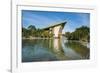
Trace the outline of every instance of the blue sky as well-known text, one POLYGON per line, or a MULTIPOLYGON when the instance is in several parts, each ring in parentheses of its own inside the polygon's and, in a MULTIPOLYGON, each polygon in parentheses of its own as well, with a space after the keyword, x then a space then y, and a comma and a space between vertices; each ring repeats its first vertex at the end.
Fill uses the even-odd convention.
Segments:
POLYGON ((90 14, 88 13, 83 13, 69 12, 52 12, 48 11, 50 12, 46 11, 40 11, 26 10, 22 10, 22 26, 26 28, 30 25, 33 25, 37 28, 41 28, 39 29, 50 26, 52 24, 57 23, 55 22, 67 21, 67 22, 63 30, 63 32, 71 32, 75 30, 77 28, 83 26, 88 26, 89 28, 90 24, 90 14))

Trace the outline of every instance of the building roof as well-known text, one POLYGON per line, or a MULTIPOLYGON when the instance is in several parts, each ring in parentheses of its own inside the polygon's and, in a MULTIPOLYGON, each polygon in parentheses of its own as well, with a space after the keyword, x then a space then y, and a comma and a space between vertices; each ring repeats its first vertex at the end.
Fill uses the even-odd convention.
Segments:
POLYGON ((67 22, 65 21, 61 21, 63 22, 58 22, 50 25, 50 26, 43 28, 41 29, 44 30, 49 30, 47 29, 51 28, 61 25, 64 27, 67 22))

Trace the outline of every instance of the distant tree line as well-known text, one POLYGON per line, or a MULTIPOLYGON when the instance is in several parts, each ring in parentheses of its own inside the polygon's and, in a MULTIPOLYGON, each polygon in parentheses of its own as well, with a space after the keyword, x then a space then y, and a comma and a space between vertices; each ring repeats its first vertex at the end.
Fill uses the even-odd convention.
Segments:
MULTIPOLYGON (((67 32, 63 35, 69 40, 77 40, 88 41, 89 43, 90 39, 90 28, 86 26, 82 26, 78 28, 75 28, 77 29, 73 32, 67 32)), ((45 37, 46 39, 46 37, 50 38, 53 37, 53 33, 49 33, 51 32, 47 30, 42 30, 37 28, 33 25, 29 25, 28 28, 26 28, 22 27, 22 37, 28 38, 33 37, 45 37)))
POLYGON ((22 37, 28 38, 33 37, 46 37, 44 38, 48 37, 52 37, 54 35, 51 33, 49 33, 48 29, 47 31, 45 30, 38 29, 33 25, 29 25, 28 28, 26 28, 22 27, 22 37))
POLYGON ((65 35, 66 36, 68 40, 77 40, 88 41, 89 43, 90 37, 90 31, 89 27, 85 26, 82 26, 78 28, 73 32, 66 32, 65 35))

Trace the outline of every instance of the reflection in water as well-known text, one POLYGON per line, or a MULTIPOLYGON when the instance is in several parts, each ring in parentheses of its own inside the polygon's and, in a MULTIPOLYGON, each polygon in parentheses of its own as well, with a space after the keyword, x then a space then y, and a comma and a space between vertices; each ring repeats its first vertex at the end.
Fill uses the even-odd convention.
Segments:
POLYGON ((80 42, 73 41, 69 41, 63 38, 61 39, 40 39, 26 40, 22 40, 22 62, 32 62, 36 61, 34 62, 39 61, 52 61, 67 60, 76 60, 85 59, 89 59, 89 48, 88 48, 80 43, 80 42))
POLYGON ((81 42, 74 41, 70 41, 67 43, 64 44, 69 48, 73 50, 80 55, 81 58, 84 59, 86 58, 89 59, 89 48, 88 48, 85 46, 81 44, 79 43, 81 42))

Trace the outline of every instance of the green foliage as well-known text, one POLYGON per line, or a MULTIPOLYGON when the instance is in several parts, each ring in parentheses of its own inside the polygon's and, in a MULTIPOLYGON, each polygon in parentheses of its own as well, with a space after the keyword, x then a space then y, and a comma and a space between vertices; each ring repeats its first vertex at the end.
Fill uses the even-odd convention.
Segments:
POLYGON ((46 30, 36 29, 36 27, 32 25, 30 25, 30 27, 29 25, 27 29, 23 27, 22 28, 22 37, 29 38, 30 36, 33 37, 46 37, 44 38, 48 37, 48 38, 53 37, 53 34, 49 32, 51 31, 46 30))
POLYGON ((28 25, 28 30, 36 30, 36 27, 34 25, 30 25, 29 27, 28 25))
POLYGON ((89 29, 90 31, 89 27, 83 26, 79 28, 78 28, 73 32, 69 33, 71 32, 66 32, 65 35, 68 39, 69 40, 76 40, 89 41, 90 37, 90 33, 89 29))
POLYGON ((29 32, 30 34, 29 30, 25 29, 27 28, 22 28, 22 37, 29 37, 29 32))
MULTIPOLYGON (((30 26, 27 27, 29 28, 24 28, 23 26, 22 31, 22 37, 29 38, 30 36, 33 37, 43 37, 41 38, 46 37, 44 38, 48 37, 46 38, 52 38, 53 37, 53 33, 51 31, 51 34, 49 30, 45 30, 37 29, 36 28, 34 25, 30 25, 30 26)), ((88 41, 89 42, 90 37, 90 33, 89 29, 90 31, 89 27, 83 26, 79 28, 78 28, 73 32, 66 32, 65 35, 66 36, 68 40, 77 40, 88 41)))

